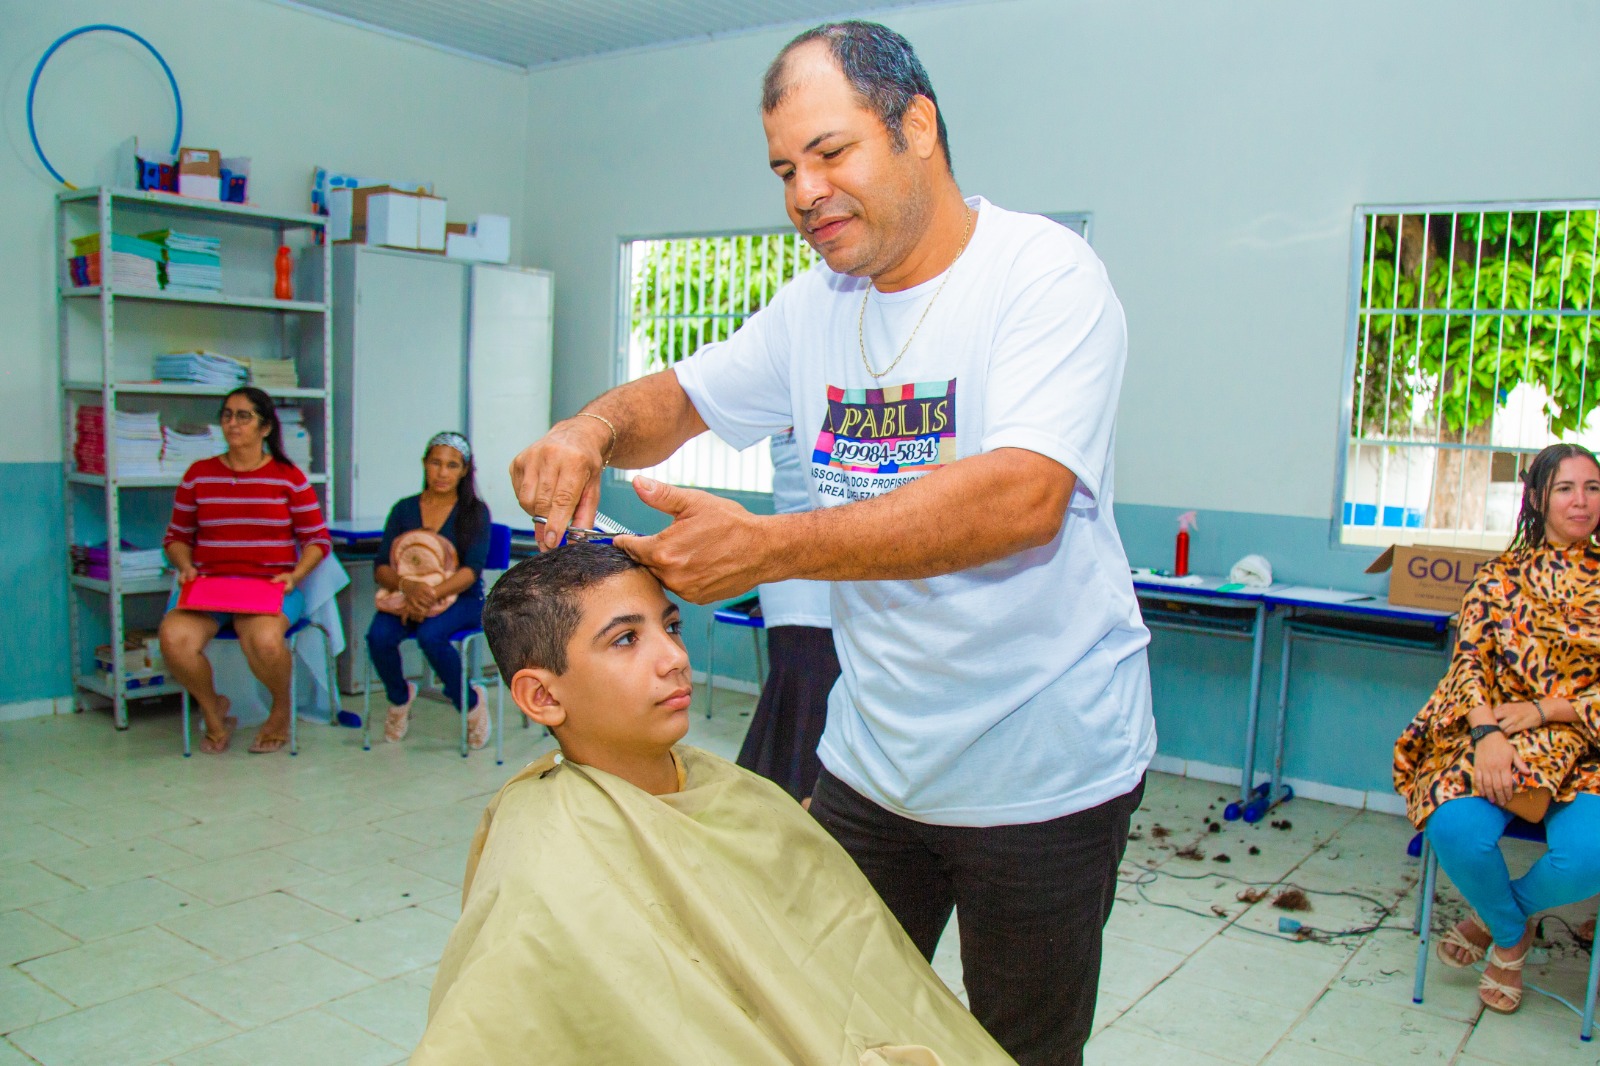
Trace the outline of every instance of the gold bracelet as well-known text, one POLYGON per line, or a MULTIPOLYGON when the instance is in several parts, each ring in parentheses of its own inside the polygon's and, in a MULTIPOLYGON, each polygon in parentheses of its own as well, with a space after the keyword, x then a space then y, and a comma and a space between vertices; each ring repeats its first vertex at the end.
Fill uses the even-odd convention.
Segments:
POLYGON ((1542 705, 1542 700, 1536 700, 1532 702, 1539 715, 1541 728, 1547 725, 1547 720, 1546 713, 1542 705))
POLYGON ((611 442, 603 458, 602 466, 608 466, 617 445, 619 437, 615 426, 607 419, 595 413, 585 411, 581 411, 574 417, 589 417, 599 421, 607 427, 611 434, 611 442))

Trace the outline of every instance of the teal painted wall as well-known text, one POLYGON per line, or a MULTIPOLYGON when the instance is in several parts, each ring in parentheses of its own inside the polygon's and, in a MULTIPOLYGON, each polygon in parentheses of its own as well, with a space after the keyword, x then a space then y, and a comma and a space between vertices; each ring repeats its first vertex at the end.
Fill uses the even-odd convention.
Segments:
MULTIPOLYGON (((1290 692, 1291 721, 1286 750, 1287 775, 1355 789, 1387 789, 1392 739, 1426 699, 1443 671, 1442 658, 1299 642, 1290 692)), ((0 617, 0 704, 69 695, 67 598, 60 470, 58 463, 5 464, 6 481, 18 489, 0 527, 12 549, 1 566, 13 608, 0 617)), ((1152 680, 1162 755, 1231 766, 1241 762, 1250 648, 1245 641, 1157 630, 1151 648, 1152 680)), ((1382 592, 1387 579, 1362 574, 1371 552, 1331 547, 1326 520, 1204 511, 1191 550, 1196 572, 1225 573, 1238 558, 1253 551, 1268 557, 1279 581, 1382 592)), ((1116 512, 1130 561, 1139 566, 1169 565, 1178 508, 1124 504, 1116 512)), ((613 481, 603 489, 602 509, 631 528, 650 533, 664 527, 664 517, 641 504, 628 485, 613 481)), ((717 674, 755 681, 755 660, 747 630, 717 627, 717 674)), ((1264 660, 1260 767, 1271 757, 1265 726, 1275 711, 1281 643, 1278 622, 1270 621, 1264 660)), ((685 604, 685 637, 695 669, 705 669, 708 608, 685 604)), ((131 522, 141 543, 159 535, 159 515, 139 515, 131 522)), ((756 513, 771 513, 770 497, 730 492, 729 496, 756 513)))
POLYGON ((0 476, 9 489, 9 505, 0 510, 0 540, 8 546, 0 561, 0 587, 5 590, 6 606, 0 613, 0 704, 51 698, 71 693, 67 648, 69 641, 66 572, 67 549, 63 528, 62 476, 60 463, 0 463, 0 476))

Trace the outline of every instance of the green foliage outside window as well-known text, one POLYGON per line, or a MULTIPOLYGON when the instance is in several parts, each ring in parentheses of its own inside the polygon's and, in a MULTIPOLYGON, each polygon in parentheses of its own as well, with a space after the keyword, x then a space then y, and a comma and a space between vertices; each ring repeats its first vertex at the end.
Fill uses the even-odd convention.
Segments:
POLYGON ((725 340, 750 316, 768 304, 783 285, 818 262, 818 254, 794 233, 642 241, 633 243, 634 278, 630 329, 646 354, 646 373, 669 367, 708 343, 725 340))
POLYGON ((1363 260, 1352 433, 1367 438, 1450 440, 1485 440, 1492 415, 1511 390, 1524 383, 1538 385, 1549 397, 1545 412, 1553 436, 1577 433, 1600 400, 1600 330, 1594 326, 1598 212, 1593 210, 1391 215, 1369 219, 1363 260), (1585 314, 1477 315, 1417 314, 1418 309, 1465 310, 1579 311, 1585 314))

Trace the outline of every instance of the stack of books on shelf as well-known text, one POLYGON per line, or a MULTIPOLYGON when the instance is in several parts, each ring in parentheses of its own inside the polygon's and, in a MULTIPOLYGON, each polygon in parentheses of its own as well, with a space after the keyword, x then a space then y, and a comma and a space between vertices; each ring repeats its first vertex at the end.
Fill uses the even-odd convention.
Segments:
POLYGON ((294 406, 280 406, 278 410, 281 433, 281 442, 288 458, 304 472, 311 472, 312 453, 310 436, 304 424, 303 410, 294 406))
POLYGON ((160 381, 184 384, 221 386, 232 388, 246 384, 250 377, 251 369, 248 361, 230 356, 199 350, 157 355, 154 361, 154 375, 160 381))
POLYGON ((102 407, 85 405, 77 408, 75 421, 74 452, 75 469, 82 474, 105 475, 105 441, 104 412, 102 407))
POLYGON ((180 477, 195 462, 221 454, 227 450, 227 444, 220 427, 215 425, 196 427, 163 427, 164 444, 162 460, 163 473, 180 477))
POLYGON ((160 249, 162 264, 162 286, 168 293, 215 294, 222 292, 222 273, 220 261, 220 239, 181 232, 169 229, 162 229, 140 234, 141 239, 152 243, 160 249))
MULTIPOLYGON (((160 245, 148 240, 122 234, 112 234, 112 264, 114 288, 118 290, 157 290, 162 286, 161 269, 163 250, 160 245)), ((101 235, 97 233, 72 240, 73 255, 69 261, 71 281, 75 287, 99 286, 103 278, 101 235)))
POLYGON ((164 473, 161 464, 163 440, 159 412, 131 412, 115 411, 113 424, 117 457, 117 477, 158 477, 164 473))
MULTIPOLYGON (((122 575, 125 580, 135 581, 159 578, 167 571, 167 562, 162 549, 140 550, 124 539, 119 554, 122 575)), ((74 573, 94 579, 110 580, 110 549, 106 542, 95 545, 72 545, 70 549, 74 573)))
MULTIPOLYGON (((153 477, 161 475, 162 436, 158 412, 145 413, 117 411, 113 422, 118 459, 116 475, 120 477, 153 477)), ((74 450, 76 468, 80 473, 102 475, 107 473, 105 457, 107 440, 103 409, 97 406, 83 406, 78 409, 74 450)))
POLYGON ((275 389, 293 389, 299 386, 298 376, 295 361, 291 359, 251 357, 248 361, 250 383, 269 392, 275 389))

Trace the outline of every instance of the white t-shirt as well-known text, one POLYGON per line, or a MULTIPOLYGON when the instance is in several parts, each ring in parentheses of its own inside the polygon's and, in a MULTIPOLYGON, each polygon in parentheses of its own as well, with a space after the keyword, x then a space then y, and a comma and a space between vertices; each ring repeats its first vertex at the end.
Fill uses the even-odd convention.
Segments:
MULTIPOLYGON (((765 627, 792 626, 831 628, 829 582, 799 579, 759 585, 758 592, 765 627)), ((809 463, 802 462, 794 429, 790 428, 771 437, 770 447, 773 470, 773 508, 778 515, 812 510, 815 506, 809 492, 809 463)))
POLYGON ((1009 212, 973 197, 978 214, 968 246, 935 304, 928 304, 944 277, 889 295, 820 265, 794 281, 728 341, 707 346, 675 368, 679 381, 704 421, 721 438, 740 449, 792 424, 816 506, 834 506, 882 494, 956 460, 1001 448, 1024 448, 1062 463, 1078 480, 1062 528, 1049 544, 971 569, 930 579, 832 583, 832 614, 843 673, 831 693, 820 759, 842 782, 894 812, 926 823, 973 826, 1038 822, 1093 807, 1135 788, 1155 749, 1144 627, 1112 511, 1114 422, 1127 349, 1123 314, 1101 262, 1078 235, 1040 216, 1009 212), (928 311, 899 364, 877 381, 865 370, 857 332, 865 291, 865 351, 875 370, 890 366, 924 311, 928 311))

